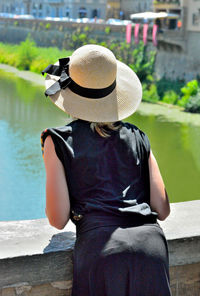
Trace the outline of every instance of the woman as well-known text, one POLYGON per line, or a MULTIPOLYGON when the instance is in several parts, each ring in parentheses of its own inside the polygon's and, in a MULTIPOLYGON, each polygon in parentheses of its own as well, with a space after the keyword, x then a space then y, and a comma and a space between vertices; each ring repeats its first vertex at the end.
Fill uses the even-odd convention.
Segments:
POLYGON ((42 73, 48 73, 46 77, 46 94, 50 97, 54 104, 76 119, 69 124, 61 127, 47 129, 41 133, 42 148, 46 172, 46 213, 51 225, 62 230, 70 218, 76 224, 77 236, 74 252, 74 270, 72 296, 166 296, 171 295, 169 284, 168 250, 166 239, 156 219, 163 220, 169 215, 170 210, 169 203, 162 178, 156 161, 150 148, 149 139, 137 126, 120 121, 135 112, 141 100, 142 94, 141 84, 135 73, 126 65, 118 61, 110 50, 98 45, 85 45, 75 51, 70 58, 60 59, 56 65, 49 65, 42 73))

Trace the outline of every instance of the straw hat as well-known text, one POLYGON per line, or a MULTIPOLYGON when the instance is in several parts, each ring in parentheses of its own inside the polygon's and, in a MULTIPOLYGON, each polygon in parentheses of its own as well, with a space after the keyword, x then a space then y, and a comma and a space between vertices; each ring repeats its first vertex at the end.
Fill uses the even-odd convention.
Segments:
POLYGON ((68 58, 61 59, 54 65, 49 65, 42 73, 48 73, 45 80, 46 91, 45 94, 50 97, 53 103, 65 112, 76 118, 93 122, 113 122, 121 120, 129 116, 136 111, 140 103, 142 96, 142 86, 136 74, 125 64, 117 60, 112 52, 108 49, 102 46, 96 45, 86 45, 79 48, 68 58))

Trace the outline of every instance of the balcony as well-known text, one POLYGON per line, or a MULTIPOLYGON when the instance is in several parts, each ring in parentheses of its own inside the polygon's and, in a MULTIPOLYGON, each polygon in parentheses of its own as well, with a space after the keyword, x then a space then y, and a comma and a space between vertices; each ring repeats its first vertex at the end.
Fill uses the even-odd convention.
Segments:
POLYGON ((153 3, 154 8, 157 9, 180 9, 181 7, 181 5, 180 0, 155 0, 153 3))

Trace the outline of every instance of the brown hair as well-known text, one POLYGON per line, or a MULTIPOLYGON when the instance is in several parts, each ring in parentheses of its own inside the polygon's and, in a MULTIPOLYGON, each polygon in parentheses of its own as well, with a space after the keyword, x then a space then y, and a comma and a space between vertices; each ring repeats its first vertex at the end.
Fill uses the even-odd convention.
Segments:
POLYGON ((103 122, 105 123, 97 122, 92 122, 91 121, 90 126, 93 131, 95 131, 101 136, 105 138, 108 137, 110 137, 110 131, 117 131, 121 126, 120 124, 116 124, 116 122, 107 123, 103 122))
MULTIPOLYGON (((105 137, 110 137, 110 132, 112 131, 116 131, 120 129, 121 126, 122 125, 116 122, 107 122, 109 123, 103 122, 90 122, 90 128, 95 132, 96 132, 102 137, 107 138, 105 137)), ((72 121, 78 120, 78 118, 72 117, 71 118, 72 121)))

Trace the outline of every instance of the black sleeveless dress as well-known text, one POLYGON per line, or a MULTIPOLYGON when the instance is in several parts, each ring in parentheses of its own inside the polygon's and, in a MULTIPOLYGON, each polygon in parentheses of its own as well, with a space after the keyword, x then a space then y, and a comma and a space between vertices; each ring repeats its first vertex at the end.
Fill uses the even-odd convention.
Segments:
POLYGON ((135 126, 129 123, 117 122, 120 126, 119 130, 110 132, 110 136, 106 138, 100 136, 90 128, 90 123, 82 120, 76 120, 69 124, 61 127, 45 129, 41 135, 41 144, 43 149, 45 140, 48 135, 52 137, 57 155, 64 167, 70 196, 71 212, 71 219, 76 224, 77 236, 74 252, 74 267, 72 296, 170 296, 168 253, 167 243, 162 230, 157 221, 157 214, 150 209, 150 191, 148 161, 150 146, 147 136, 135 126))

